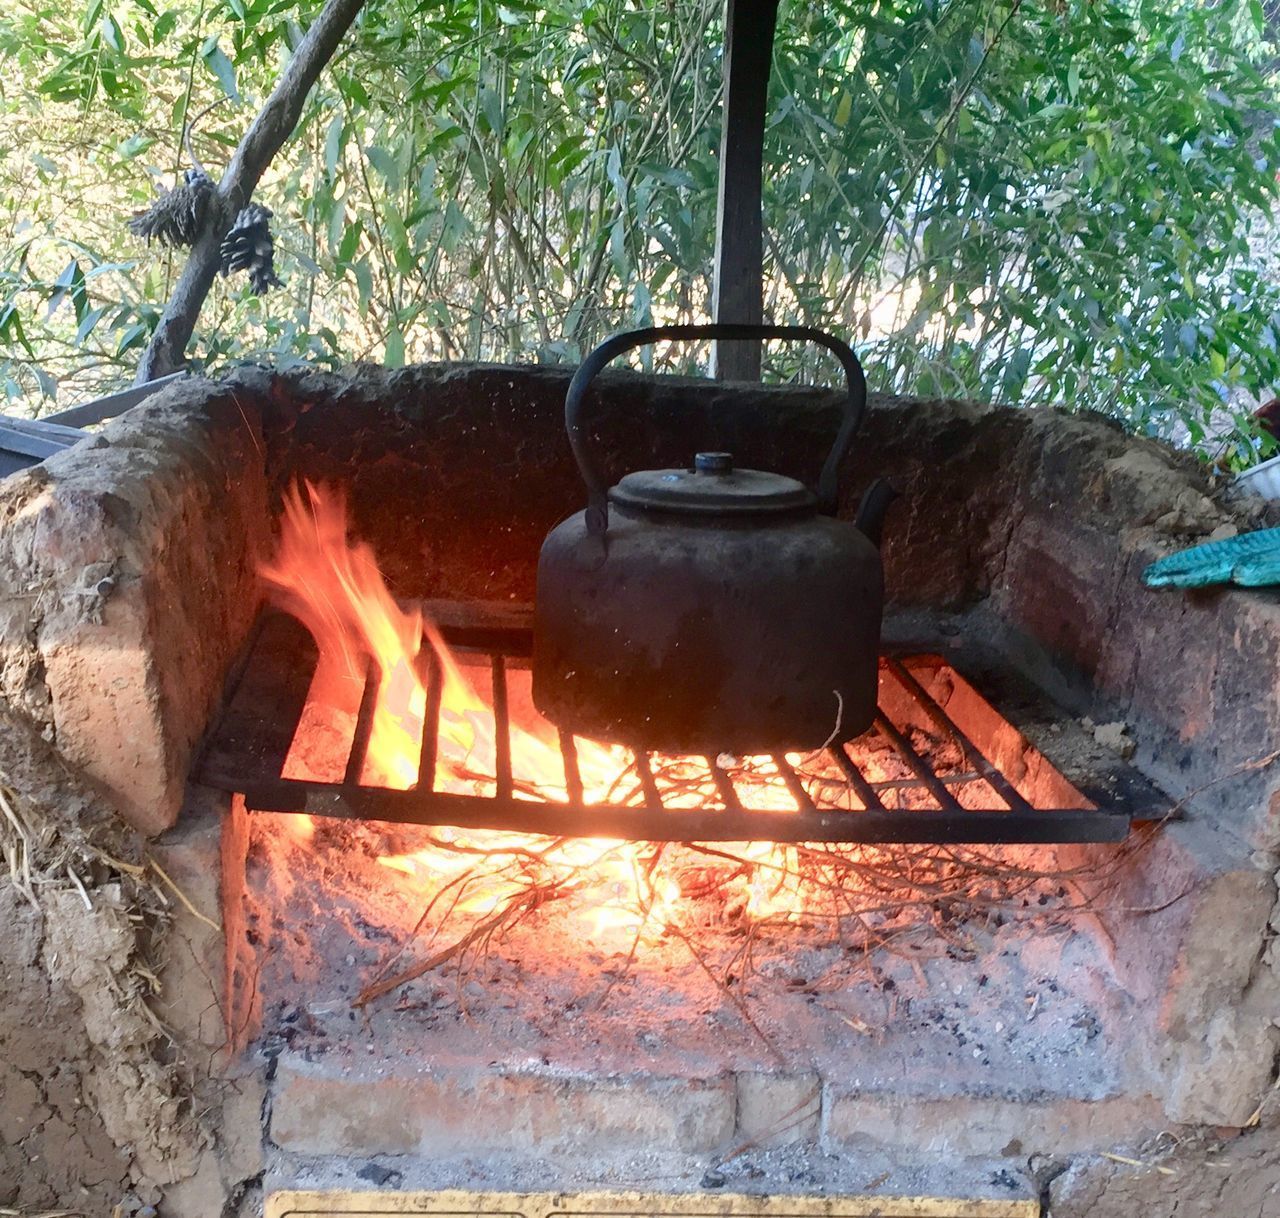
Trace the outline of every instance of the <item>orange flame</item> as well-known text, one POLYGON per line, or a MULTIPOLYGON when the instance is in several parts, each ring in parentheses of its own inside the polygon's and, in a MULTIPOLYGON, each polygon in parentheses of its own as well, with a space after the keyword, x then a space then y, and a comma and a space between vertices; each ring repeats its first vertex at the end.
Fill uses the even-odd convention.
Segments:
MULTIPOLYGON (((434 655, 441 675, 441 705, 434 790, 491 796, 497 771, 493 711, 432 623, 416 608, 404 608, 391 596, 369 544, 349 541, 346 503, 340 492, 307 484, 285 494, 280 542, 274 558, 260 567, 271 601, 301 620, 318 642, 319 662, 285 775, 331 781, 342 777, 308 754, 307 739, 325 731, 325 716, 341 715, 351 724, 371 669, 378 682, 378 695, 361 782, 405 790, 417 784, 427 697, 425 668, 434 655)), ((456 883, 462 887, 453 909, 482 915, 519 891, 519 862, 533 857, 565 878, 582 897, 594 933, 665 926, 678 917, 682 889, 671 873, 655 866, 660 853, 652 843, 621 843, 604 839, 552 840, 534 835, 441 829, 434 834, 437 843, 409 854, 383 857, 380 861, 434 889, 456 883), (475 877, 476 852, 483 852, 488 874, 475 877)), ((537 714, 528 695, 528 672, 510 671, 512 788, 518 798, 565 801, 565 777, 555 729, 537 714)), ((795 907, 796 848, 751 842, 746 854, 757 867, 736 881, 748 915, 760 917, 795 907)), ((587 802, 635 803, 641 791, 630 750, 578 739, 577 752, 587 802)), ((717 804, 716 787, 700 759, 668 758, 658 779, 670 807, 717 804)), ((745 807, 795 811, 796 803, 767 758, 732 761, 745 807)))

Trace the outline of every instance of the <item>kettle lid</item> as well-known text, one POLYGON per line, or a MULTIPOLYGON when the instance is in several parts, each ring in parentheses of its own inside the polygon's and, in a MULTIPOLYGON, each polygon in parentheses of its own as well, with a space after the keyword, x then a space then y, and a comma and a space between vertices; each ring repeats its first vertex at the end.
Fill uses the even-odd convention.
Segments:
POLYGON ((732 455, 724 452, 702 452, 695 455, 693 467, 689 469, 637 471, 626 475, 609 492, 610 502, 624 509, 657 512, 712 514, 723 516, 792 514, 816 511, 816 498, 800 481, 775 473, 734 467, 732 455))

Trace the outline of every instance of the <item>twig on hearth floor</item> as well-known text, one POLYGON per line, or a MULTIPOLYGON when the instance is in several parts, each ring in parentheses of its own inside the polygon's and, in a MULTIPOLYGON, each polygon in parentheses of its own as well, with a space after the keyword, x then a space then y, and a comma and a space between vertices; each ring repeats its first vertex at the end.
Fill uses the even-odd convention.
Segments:
POLYGON ((475 924, 463 937, 444 949, 391 977, 374 982, 362 989, 353 1002, 353 1006, 362 1007, 459 956, 479 941, 497 932, 523 914, 565 895, 562 884, 555 883, 531 889, 516 896, 499 910, 475 924))
POLYGON ((0 1218, 85 1218, 84 1212, 79 1210, 26 1211, 3 1207, 0 1207, 0 1218))
POLYGON ((33 850, 31 830, 17 809, 18 803, 16 797, 7 799, 5 789, 0 786, 0 810, 11 827, 13 835, 12 839, 4 842, 5 850, 11 881, 14 886, 33 908, 39 911, 40 907, 34 892, 31 865, 33 850))
MULTIPOLYGON (((398 959, 421 932, 437 903, 449 893, 453 893, 453 899, 441 924, 447 919, 460 900, 468 881, 476 874, 477 868, 471 868, 444 884, 432 897, 410 932, 380 968, 375 976, 374 983, 385 977, 398 959)), ((435 940, 434 933, 428 945, 435 940)))
POLYGON ((821 1104, 821 1084, 817 1083, 812 1093, 782 1114, 774 1123, 757 1135, 737 1144, 722 1154, 716 1156, 710 1164, 711 1168, 718 1168, 751 1150, 758 1148, 766 1141, 789 1131, 815 1116, 821 1104))
POLYGON ((148 854, 147 861, 149 866, 192 915, 218 933, 222 933, 222 927, 215 921, 200 911, 153 857, 148 854))
POLYGON ((1101 1157, 1123 1165, 1138 1168, 1151 1169, 1168 1176, 1173 1176, 1178 1173, 1173 1169, 1162 1165, 1108 1152, 1100 1152, 1101 1157))
MULTIPOLYGON (((594 1009, 602 1010, 616 985, 628 975, 638 954, 638 950, 652 914, 655 894, 652 883, 648 882, 646 888, 647 896, 640 911, 641 917, 629 952, 620 971, 612 975, 600 996, 594 1004, 594 1009)), ((650 861, 646 871, 646 880, 650 881, 667 843, 662 843, 650 861)))
POLYGON ((683 942, 694 960, 718 989, 722 991, 738 1010, 744 1021, 770 1052, 780 1066, 785 1067, 787 1062, 784 1056, 759 1026, 751 1015, 740 995, 736 993, 716 976, 691 941, 678 926, 670 922, 667 928, 683 942))

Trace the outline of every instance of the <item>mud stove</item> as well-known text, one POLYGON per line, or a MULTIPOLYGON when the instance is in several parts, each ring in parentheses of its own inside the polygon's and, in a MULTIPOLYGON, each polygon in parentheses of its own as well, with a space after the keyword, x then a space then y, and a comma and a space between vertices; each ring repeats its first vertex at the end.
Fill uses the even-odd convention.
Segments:
MULTIPOLYGON (((4 693, 129 821, 172 893, 155 1008, 184 1080, 182 1138, 139 1127, 129 1151, 136 1188, 158 1190, 170 1216, 248 1213, 266 1197, 276 1213, 352 1213, 349 1193, 381 1192, 390 1212, 660 1212, 640 1193, 669 1195, 662 1212, 740 1213, 739 1193, 761 1213, 1034 1215, 1046 1201, 1065 1217, 1097 1151, 1128 1155, 1164 1130, 1249 1123, 1274 1077, 1280 973, 1271 935, 1280 834, 1276 668, 1280 605, 1267 594, 1157 595, 1139 584, 1142 565, 1177 544, 1249 522, 1261 506, 1221 507, 1193 465, 1094 419, 937 401, 877 399, 840 470, 844 519, 875 472, 901 485, 883 546, 887 607, 874 728, 816 750, 674 753, 560 732, 536 711, 529 672, 535 567, 543 537, 582 500, 562 421, 568 375, 556 369, 438 366, 335 376, 253 372, 171 388, 84 444, 0 486, 0 633, 4 693)), ((815 476, 841 407, 840 395, 615 374, 601 376, 592 434, 609 472, 681 466, 691 451, 733 451, 742 465, 815 476)))

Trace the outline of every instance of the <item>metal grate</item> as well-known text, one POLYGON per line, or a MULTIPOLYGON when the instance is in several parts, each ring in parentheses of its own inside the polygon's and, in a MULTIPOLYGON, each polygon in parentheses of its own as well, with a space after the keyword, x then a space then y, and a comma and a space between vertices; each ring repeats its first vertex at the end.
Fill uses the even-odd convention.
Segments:
POLYGON ((880 709, 873 730, 854 742, 804 756, 774 754, 766 764, 796 805, 791 812, 751 806, 730 758, 701 758, 713 796, 694 807, 677 806, 662 779, 663 760, 633 742, 634 794, 625 802, 587 802, 575 738, 559 733, 566 801, 535 798, 512 772, 511 684, 532 653, 527 612, 434 602, 429 610, 447 644, 472 664, 487 664, 492 686, 495 762, 484 794, 439 790, 437 780, 442 684, 440 665, 428 648, 422 662, 426 699, 417 782, 409 791, 361 784, 379 689, 375 668, 367 673, 341 782, 321 782, 283 776, 317 663, 315 644, 300 622, 274 611, 265 611, 231 681, 223 712, 206 741, 194 777, 209 786, 241 794, 251 810, 558 835, 677 841, 758 840, 869 843, 1028 843, 1118 841, 1125 837, 1137 812, 1111 782, 1101 801, 1059 773, 945 661, 935 656, 886 656, 882 659, 880 709), (947 691, 963 686, 968 707, 982 707, 984 726, 998 725, 1002 737, 980 746, 937 696, 940 679, 947 691), (1036 798, 1028 797, 1028 757, 1033 758, 1036 798), (920 747, 922 739, 942 743, 943 764, 937 748, 920 747), (995 762, 1004 756, 1008 774, 995 762))

